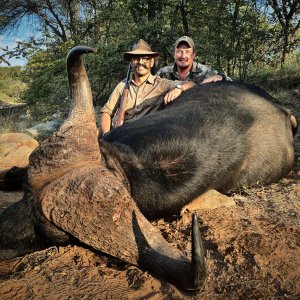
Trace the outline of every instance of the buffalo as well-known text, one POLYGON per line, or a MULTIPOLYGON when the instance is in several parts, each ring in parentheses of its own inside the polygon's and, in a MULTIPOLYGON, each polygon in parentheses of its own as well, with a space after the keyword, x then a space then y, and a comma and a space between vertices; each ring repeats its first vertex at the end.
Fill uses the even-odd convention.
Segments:
POLYGON ((148 221, 180 212, 182 207, 211 188, 222 192, 262 183, 266 184, 280 179, 291 170, 294 158, 293 147, 293 135, 297 126, 295 117, 283 106, 263 90, 255 86, 233 82, 223 82, 199 85, 183 94, 170 105, 136 120, 129 120, 121 127, 114 129, 102 140, 98 141, 91 89, 80 55, 95 51, 83 45, 71 49, 67 59, 68 76, 72 101, 68 118, 57 132, 43 143, 32 153, 26 179, 24 183, 25 191, 23 199, 6 209, 0 216, 0 259, 8 259, 51 246, 80 242, 151 272, 183 289, 199 290, 206 279, 206 269, 197 216, 193 214, 192 235, 192 260, 166 242, 159 231, 148 221))

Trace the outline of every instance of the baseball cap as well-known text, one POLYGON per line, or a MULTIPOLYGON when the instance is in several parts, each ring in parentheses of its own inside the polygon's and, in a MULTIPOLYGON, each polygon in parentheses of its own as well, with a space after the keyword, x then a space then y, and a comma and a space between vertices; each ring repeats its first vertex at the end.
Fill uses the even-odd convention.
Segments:
POLYGON ((183 36, 179 38, 175 43, 175 48, 177 48, 180 43, 183 42, 187 43, 190 47, 195 49, 195 45, 193 40, 189 37, 187 36, 183 36))

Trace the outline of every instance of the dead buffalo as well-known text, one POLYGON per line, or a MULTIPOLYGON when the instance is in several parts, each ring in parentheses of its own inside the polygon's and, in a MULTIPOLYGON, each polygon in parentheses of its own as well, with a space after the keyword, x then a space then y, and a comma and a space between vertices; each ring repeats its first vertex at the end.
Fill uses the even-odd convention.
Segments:
POLYGON ((203 283, 206 275, 202 245, 196 216, 193 217, 192 248, 192 262, 163 239, 158 229, 152 226, 146 217, 152 219, 178 212, 184 205, 211 188, 221 191, 252 185, 258 182, 265 183, 278 180, 291 169, 294 157, 292 129, 296 127, 295 120, 286 109, 259 88, 237 83, 217 83, 200 85, 186 93, 165 109, 146 116, 141 119, 125 123, 122 127, 113 130, 99 146, 91 90, 80 55, 94 51, 87 47, 76 47, 68 54, 67 65, 72 101, 69 116, 58 132, 39 146, 31 155, 24 198, 4 211, 0 217, 0 258, 8 259, 53 245, 81 242, 120 259, 148 270, 184 289, 199 289, 203 283))
POLYGON ((148 218, 157 218, 178 212, 186 204, 209 189, 214 189, 222 192, 253 185, 257 183, 269 183, 277 181, 290 171, 294 161, 293 138, 297 125, 295 117, 291 115, 289 111, 263 90, 252 85, 230 82, 220 82, 200 85, 185 93, 178 99, 161 111, 148 115, 137 121, 127 122, 124 126, 113 131, 105 138, 108 143, 101 143, 101 150, 108 163, 114 156, 122 168, 129 182, 131 195, 144 215, 148 218))

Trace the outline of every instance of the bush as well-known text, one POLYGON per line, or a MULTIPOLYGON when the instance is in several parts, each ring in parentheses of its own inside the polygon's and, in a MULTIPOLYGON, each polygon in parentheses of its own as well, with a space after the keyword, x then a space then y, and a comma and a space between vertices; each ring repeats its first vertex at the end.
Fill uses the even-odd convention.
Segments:
POLYGON ((0 102, 9 103, 18 103, 22 101, 21 96, 23 92, 27 89, 27 85, 23 82, 22 75, 22 71, 21 67, 0 67, 0 102))
POLYGON ((16 121, 12 116, 1 116, 0 114, 0 121, 1 125, 0 130, 0 134, 8 133, 13 132, 17 132, 19 131, 19 127, 17 122, 16 121))
POLYGON ((29 62, 26 69, 26 76, 28 83, 28 88, 23 95, 23 98, 28 105, 29 116, 31 120, 38 122, 46 121, 48 117, 59 111, 64 112, 68 111, 69 103, 69 92, 65 59, 66 54, 63 50, 62 53, 56 53, 40 51, 29 62))
POLYGON ((248 77, 248 81, 256 84, 268 90, 276 91, 294 89, 300 87, 300 52, 298 52, 293 54, 282 68, 272 68, 268 67, 261 69, 255 73, 248 77))

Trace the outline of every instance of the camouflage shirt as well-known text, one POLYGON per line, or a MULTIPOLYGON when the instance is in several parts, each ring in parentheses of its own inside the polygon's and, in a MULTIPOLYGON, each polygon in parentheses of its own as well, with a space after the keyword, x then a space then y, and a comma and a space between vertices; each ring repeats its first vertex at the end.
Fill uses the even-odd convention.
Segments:
MULTIPOLYGON (((202 82, 205 79, 211 77, 215 75, 219 75, 223 77, 223 80, 227 80, 231 81, 231 78, 227 77, 225 74, 214 69, 207 65, 204 65, 193 61, 193 65, 191 71, 187 73, 187 74, 183 80, 186 81, 192 81, 197 84, 202 82)), ((175 63, 174 65, 166 66, 161 68, 157 73, 158 76, 172 80, 180 80, 179 76, 177 72, 177 67, 175 63)))

